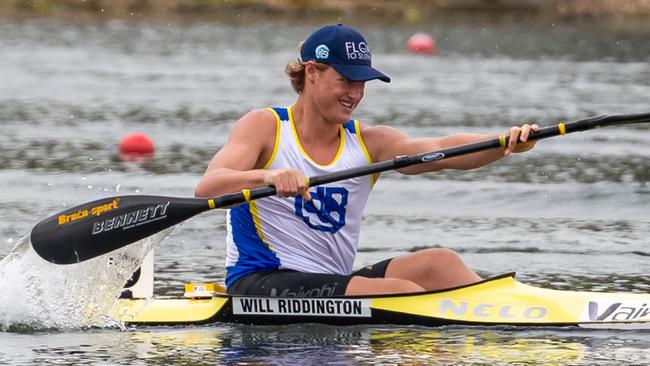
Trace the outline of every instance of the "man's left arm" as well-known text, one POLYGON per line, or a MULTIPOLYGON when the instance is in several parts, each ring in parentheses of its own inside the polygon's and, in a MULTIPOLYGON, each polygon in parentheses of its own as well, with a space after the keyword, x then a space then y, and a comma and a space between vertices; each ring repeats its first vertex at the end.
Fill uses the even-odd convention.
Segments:
MULTIPOLYGON (((423 152, 439 150, 496 138, 498 136, 483 134, 460 133, 436 138, 412 138, 391 127, 385 126, 370 126, 362 124, 361 133, 373 161, 381 161, 391 159, 397 156, 418 154, 423 152)), ((535 141, 527 142, 530 131, 539 131, 539 125, 525 125, 511 127, 508 133, 510 137, 508 146, 504 148, 496 148, 446 159, 425 164, 420 164, 397 170, 402 174, 416 174, 446 169, 453 169, 468 170, 484 166, 511 154, 529 150, 534 147, 535 141)))

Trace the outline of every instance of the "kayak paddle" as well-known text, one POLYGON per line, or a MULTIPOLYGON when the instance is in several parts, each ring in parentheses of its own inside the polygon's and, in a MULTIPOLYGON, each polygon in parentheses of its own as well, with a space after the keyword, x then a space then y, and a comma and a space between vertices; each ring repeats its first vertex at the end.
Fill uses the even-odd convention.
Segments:
MULTIPOLYGON (((275 188, 269 186, 250 189, 244 189, 240 192, 221 195, 211 198, 180 198, 160 196, 134 195, 110 197, 97 200, 77 206, 56 214, 38 223, 31 232, 31 240, 33 248, 43 259, 56 264, 73 264, 97 257, 147 237, 179 223, 208 210, 227 207, 276 194, 275 188)), ((444 159, 494 148, 507 146, 509 136, 503 135, 497 138, 450 148, 407 156, 400 156, 393 159, 308 178, 311 187, 444 159)), ((650 122, 650 113, 639 114, 599 116, 542 128, 529 136, 529 140, 536 140, 574 132, 615 125, 650 122)))

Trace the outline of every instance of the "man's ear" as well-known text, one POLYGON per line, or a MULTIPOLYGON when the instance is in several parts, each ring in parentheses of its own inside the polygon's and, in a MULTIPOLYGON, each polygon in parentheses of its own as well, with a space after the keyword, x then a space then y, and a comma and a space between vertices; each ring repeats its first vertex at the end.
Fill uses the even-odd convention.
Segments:
POLYGON ((306 81, 308 81, 312 83, 315 82, 318 73, 318 69, 310 62, 308 62, 305 66, 305 77, 306 81))

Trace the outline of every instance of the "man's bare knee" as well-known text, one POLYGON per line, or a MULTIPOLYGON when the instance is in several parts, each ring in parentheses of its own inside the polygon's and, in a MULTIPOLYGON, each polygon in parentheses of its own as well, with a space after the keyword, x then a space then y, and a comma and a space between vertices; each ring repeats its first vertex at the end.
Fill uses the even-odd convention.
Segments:
POLYGON ((425 255, 434 263, 450 264, 451 263, 462 263, 462 259, 454 250, 447 248, 434 248, 430 249, 426 249, 421 252, 425 255))

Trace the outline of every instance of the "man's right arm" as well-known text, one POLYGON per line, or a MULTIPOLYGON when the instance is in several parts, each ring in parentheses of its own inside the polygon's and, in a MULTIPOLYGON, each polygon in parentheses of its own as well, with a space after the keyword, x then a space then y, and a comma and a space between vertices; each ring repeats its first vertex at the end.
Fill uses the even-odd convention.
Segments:
POLYGON ((195 197, 213 197, 221 194, 238 192, 245 188, 252 188, 270 185, 276 187, 277 195, 283 197, 301 195, 307 200, 311 200, 305 175, 299 170, 290 168, 280 169, 264 169, 264 165, 269 161, 275 147, 276 135, 281 132, 276 130, 277 124, 274 115, 266 110, 255 110, 246 114, 234 125, 228 140, 224 146, 214 155, 205 172, 195 189, 195 197))

